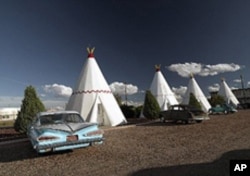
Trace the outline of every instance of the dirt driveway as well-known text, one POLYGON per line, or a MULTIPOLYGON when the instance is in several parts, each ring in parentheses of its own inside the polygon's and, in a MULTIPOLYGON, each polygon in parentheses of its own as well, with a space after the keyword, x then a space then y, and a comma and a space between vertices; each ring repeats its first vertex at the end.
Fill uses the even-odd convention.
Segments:
POLYGON ((210 176, 216 175, 220 176, 229 175, 229 160, 234 159, 250 159, 250 110, 242 110, 235 114, 223 115, 212 115, 210 120, 200 124, 178 125, 170 123, 162 123, 158 122, 136 126, 132 126, 125 128, 105 129, 105 136, 106 139, 103 145, 91 147, 75 150, 39 156, 36 155, 28 141, 10 144, 0 145, 0 175, 8 176, 19 175, 35 176, 40 175, 46 176, 95 175, 103 175, 107 176, 114 175, 168 175, 172 176, 179 175, 195 175, 210 176))

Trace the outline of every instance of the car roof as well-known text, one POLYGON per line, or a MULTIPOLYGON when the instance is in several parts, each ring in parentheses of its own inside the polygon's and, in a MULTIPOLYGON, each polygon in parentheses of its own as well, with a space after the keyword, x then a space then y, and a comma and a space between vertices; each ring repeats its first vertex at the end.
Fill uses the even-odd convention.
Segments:
POLYGON ((171 107, 192 107, 190 105, 184 104, 178 104, 174 105, 169 106, 171 107))
POLYGON ((76 111, 55 111, 51 112, 41 112, 37 114, 41 116, 46 115, 50 115, 63 114, 70 114, 74 113, 75 114, 80 114, 76 111))

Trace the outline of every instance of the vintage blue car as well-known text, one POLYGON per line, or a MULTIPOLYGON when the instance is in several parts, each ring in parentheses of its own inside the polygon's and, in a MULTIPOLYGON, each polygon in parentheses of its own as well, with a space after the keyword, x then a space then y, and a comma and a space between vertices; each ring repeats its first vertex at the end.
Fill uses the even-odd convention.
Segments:
POLYGON ((89 146, 95 144, 102 144, 104 139, 103 135, 104 131, 99 128, 97 123, 91 123, 85 122, 78 112, 72 111, 59 111, 57 112, 41 112, 37 114, 32 123, 28 126, 27 134, 31 142, 34 149, 39 153, 51 152, 56 151, 72 149, 80 148, 89 146))
POLYGON ((209 114, 224 114, 233 113, 237 112, 237 109, 236 109, 232 106, 228 104, 224 104, 220 105, 216 105, 216 106, 209 109, 209 114))

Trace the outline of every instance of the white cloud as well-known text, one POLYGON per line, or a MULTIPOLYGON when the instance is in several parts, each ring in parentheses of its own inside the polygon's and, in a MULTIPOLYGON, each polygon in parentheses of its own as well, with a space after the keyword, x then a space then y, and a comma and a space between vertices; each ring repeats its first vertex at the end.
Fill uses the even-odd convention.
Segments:
POLYGON ((248 83, 247 81, 247 86, 250 86, 250 80, 248 83))
POLYGON ((209 92, 218 92, 220 87, 221 86, 217 83, 214 84, 208 87, 209 92))
POLYGON ((213 65, 203 65, 205 64, 190 62, 192 63, 187 63, 181 64, 183 63, 173 64, 167 67, 170 71, 177 72, 180 76, 185 77, 189 77, 190 75, 191 74, 203 76, 212 76, 217 75, 221 73, 228 72, 234 72, 239 70, 244 67, 237 64, 232 63, 230 64, 224 63, 213 65))
POLYGON ((176 95, 184 95, 187 89, 187 87, 185 86, 181 86, 178 88, 173 87, 172 90, 176 95))
POLYGON ((232 81, 236 82, 234 83, 241 83, 241 79, 236 79, 232 81))
POLYGON ((202 68, 202 65, 198 63, 185 63, 183 64, 179 63, 177 64, 173 64, 169 66, 168 67, 169 70, 175 72, 177 72, 180 76, 185 77, 191 76, 190 75, 191 73, 194 74, 200 73, 202 68))
POLYGON ((238 87, 230 87, 231 91, 232 90, 240 89, 238 87))
POLYGON ((68 87, 64 85, 56 84, 56 83, 52 85, 47 85, 43 86, 43 90, 47 93, 51 93, 54 94, 55 97, 69 97, 72 93, 72 88, 68 87))
POLYGON ((178 88, 172 87, 172 90, 175 94, 176 98, 178 102, 182 102, 182 100, 186 92, 187 88, 186 86, 181 86, 178 88))
POLYGON ((125 102, 127 101, 122 101, 122 104, 127 104, 129 106, 133 106, 137 107, 143 105, 144 102, 142 101, 138 102, 130 100, 129 101, 125 102))
POLYGON ((43 103, 46 109, 50 110, 53 109, 61 110, 65 109, 66 103, 69 101, 65 99, 66 100, 60 100, 56 99, 58 100, 48 99, 46 100, 42 100, 43 103))
POLYGON ((57 107, 51 107, 46 110, 46 111, 51 112, 57 111, 61 111, 65 110, 65 108, 60 106, 55 106, 57 107))
POLYGON ((130 84, 126 84, 121 82, 114 82, 109 85, 109 86, 111 90, 114 94, 124 95, 125 93, 125 85, 126 87, 126 91, 127 95, 131 95, 137 93, 138 91, 138 87, 134 85, 130 84))

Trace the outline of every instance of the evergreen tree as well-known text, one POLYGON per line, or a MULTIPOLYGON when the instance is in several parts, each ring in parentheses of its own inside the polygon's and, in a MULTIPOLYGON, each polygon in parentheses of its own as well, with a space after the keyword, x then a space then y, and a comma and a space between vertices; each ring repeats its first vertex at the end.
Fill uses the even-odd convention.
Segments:
POLYGON ((123 113, 126 118, 134 118, 136 116, 135 111, 135 110, 134 106, 122 105, 121 104, 121 109, 123 113))
POLYGON ((150 91, 146 91, 145 100, 143 109, 143 113, 146 118, 153 119, 159 118, 159 115, 160 109, 159 105, 157 101, 150 91))
POLYGON ((200 104, 196 98, 193 93, 190 93, 189 105, 196 108, 201 110, 202 108, 200 104))
POLYGON ((37 95, 34 87, 30 86, 27 86, 24 93, 24 98, 22 101, 21 109, 18 113, 17 119, 16 120, 14 124, 14 127, 16 131, 22 133, 26 133, 28 125, 30 124, 33 119, 33 118, 38 112, 45 111, 45 108, 43 104, 37 95))
POLYGON ((143 105, 139 105, 141 106, 135 107, 135 114, 137 118, 139 118, 141 114, 142 108, 143 110, 143 105))
POLYGON ((122 106, 122 97, 118 94, 114 94, 114 96, 119 106, 122 106))
POLYGON ((213 106, 225 104, 226 102, 223 96, 217 94, 217 95, 210 96, 212 97, 209 99, 209 103, 211 104, 211 106, 215 107, 213 106))

